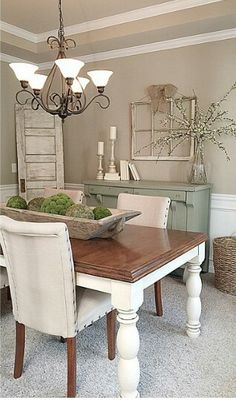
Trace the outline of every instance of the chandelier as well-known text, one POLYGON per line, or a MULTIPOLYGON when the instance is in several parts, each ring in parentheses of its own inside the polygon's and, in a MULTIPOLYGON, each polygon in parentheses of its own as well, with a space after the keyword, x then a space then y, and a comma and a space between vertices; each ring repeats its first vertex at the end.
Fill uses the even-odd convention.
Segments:
POLYGON ((110 100, 108 96, 104 94, 104 90, 107 83, 113 72, 106 70, 95 70, 86 72, 96 87, 98 93, 87 102, 85 89, 90 80, 79 75, 80 70, 84 66, 84 62, 76 59, 66 58, 66 51, 70 48, 76 48, 76 42, 72 39, 65 38, 61 0, 58 1, 59 15, 59 23, 58 38, 54 36, 48 37, 47 42, 51 49, 58 48, 58 56, 53 66, 48 75, 37 74, 38 66, 27 63, 11 63, 10 65, 20 83, 22 88, 16 95, 16 102, 22 105, 31 104, 31 109, 36 110, 40 107, 47 112, 53 115, 57 115, 63 120, 68 116, 82 114, 94 100, 103 109, 109 108, 110 100), (32 91, 29 90, 29 85, 32 91))

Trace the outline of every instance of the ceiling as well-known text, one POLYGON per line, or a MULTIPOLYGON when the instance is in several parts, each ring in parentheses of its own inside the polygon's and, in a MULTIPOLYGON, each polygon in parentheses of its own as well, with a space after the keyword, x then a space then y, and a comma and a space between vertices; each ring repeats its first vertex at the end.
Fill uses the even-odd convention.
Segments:
MULTIPOLYGON (((57 13, 58 7, 58 0, 1 0, 1 19, 6 22, 35 33, 39 33, 52 30, 58 28, 58 17, 57 13)), ((68 26, 117 14, 165 2, 162 0, 62 0, 62 4, 65 23, 68 26)))
MULTIPOLYGON (((236 28, 236 0, 93 0, 62 0, 66 36, 73 37, 79 45, 76 49, 71 52, 72 57, 97 53, 106 52, 159 42, 163 42, 180 38, 186 38, 193 35, 212 33, 236 28)), ((37 63, 49 61, 55 59, 55 53, 48 48, 46 41, 49 31, 58 30, 58 0, 1 0, 1 19, 3 23, 1 29, 1 52, 6 55, 20 58, 37 63)))

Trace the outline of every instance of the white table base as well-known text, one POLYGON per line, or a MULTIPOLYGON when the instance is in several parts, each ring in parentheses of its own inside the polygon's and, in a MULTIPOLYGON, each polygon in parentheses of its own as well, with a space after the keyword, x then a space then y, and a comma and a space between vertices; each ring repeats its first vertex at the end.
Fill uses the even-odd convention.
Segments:
POLYGON ((205 257, 205 242, 198 246, 142 278, 135 283, 131 283, 83 274, 77 272, 77 285, 111 293, 112 304, 118 311, 117 319, 119 323, 119 328, 117 336, 117 344, 119 355, 118 376, 120 388, 120 396, 124 398, 134 398, 139 397, 138 388, 140 373, 138 358, 137 357, 139 349, 139 334, 136 325, 138 318, 137 311, 143 302, 143 290, 179 267, 187 263, 186 285, 188 294, 187 305, 187 335, 191 338, 197 338, 200 334, 200 322, 201 306, 200 295, 201 291, 200 266, 205 257))

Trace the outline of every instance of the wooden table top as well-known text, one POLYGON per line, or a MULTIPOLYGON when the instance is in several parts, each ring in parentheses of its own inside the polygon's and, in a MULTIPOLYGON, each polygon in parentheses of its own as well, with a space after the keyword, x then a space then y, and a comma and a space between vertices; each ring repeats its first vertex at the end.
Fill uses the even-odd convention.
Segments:
POLYGON ((104 239, 98 238, 86 240, 71 239, 72 250, 75 267, 75 271, 97 276, 118 280, 130 282, 134 282, 171 261, 200 244, 206 241, 208 237, 206 233, 200 233, 170 230, 130 225, 126 225, 123 231, 110 239, 104 239))

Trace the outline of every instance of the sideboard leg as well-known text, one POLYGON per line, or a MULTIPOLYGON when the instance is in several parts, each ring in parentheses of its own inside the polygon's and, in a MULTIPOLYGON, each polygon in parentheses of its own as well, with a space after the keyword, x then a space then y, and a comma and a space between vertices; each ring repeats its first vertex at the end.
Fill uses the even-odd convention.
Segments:
POLYGON ((187 335, 192 338, 197 338, 200 334, 200 326, 201 304, 200 295, 202 287, 202 283, 201 281, 200 274, 201 270, 199 260, 198 262, 197 258, 187 264, 187 274, 186 286, 188 295, 187 304, 187 335))
POLYGON ((139 382, 140 375, 139 362, 137 356, 139 349, 139 334, 137 329, 136 324, 138 320, 138 315, 134 310, 126 311, 118 309, 118 314, 117 319, 120 325, 117 336, 117 346, 120 357, 118 367, 118 376, 120 387, 120 396, 123 398, 136 398, 140 396, 137 390, 139 382))

